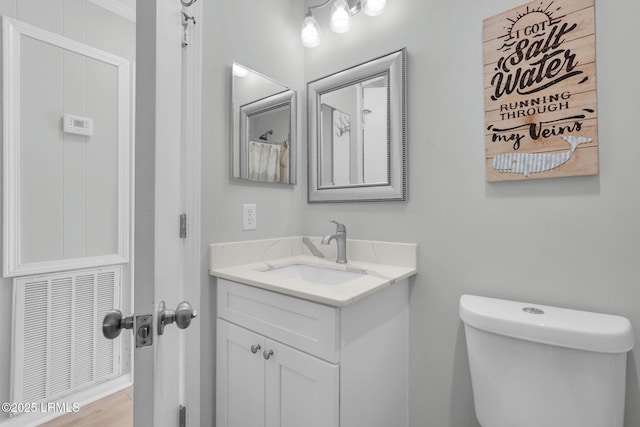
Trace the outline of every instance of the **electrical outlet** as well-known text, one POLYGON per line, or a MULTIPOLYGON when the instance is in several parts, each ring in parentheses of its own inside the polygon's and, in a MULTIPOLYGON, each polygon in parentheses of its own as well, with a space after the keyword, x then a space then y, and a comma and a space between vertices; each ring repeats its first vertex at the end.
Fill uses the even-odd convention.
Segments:
POLYGON ((242 216, 243 222, 243 230, 252 230, 257 228, 257 213, 255 204, 242 204, 243 212, 242 216))

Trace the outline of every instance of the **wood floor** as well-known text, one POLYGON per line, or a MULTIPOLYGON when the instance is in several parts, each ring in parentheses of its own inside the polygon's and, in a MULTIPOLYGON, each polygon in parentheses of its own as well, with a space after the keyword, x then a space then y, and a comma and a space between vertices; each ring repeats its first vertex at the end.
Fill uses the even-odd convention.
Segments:
POLYGON ((108 427, 112 426, 123 427, 133 427, 133 388, 130 387, 80 408, 79 412, 66 414, 53 420, 41 425, 41 427, 108 427))

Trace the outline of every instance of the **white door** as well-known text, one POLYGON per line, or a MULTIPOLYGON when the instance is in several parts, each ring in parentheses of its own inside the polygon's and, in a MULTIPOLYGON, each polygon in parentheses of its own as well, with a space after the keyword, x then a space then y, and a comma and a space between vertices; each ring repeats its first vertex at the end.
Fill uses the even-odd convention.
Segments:
MULTIPOLYGON (((197 69, 192 60, 197 52, 186 53, 182 45, 183 36, 182 7, 180 0, 137 1, 137 43, 135 233, 135 283, 134 310, 136 316, 153 314, 152 347, 136 347, 134 354, 134 426, 174 427, 180 425, 199 426, 199 319, 194 319, 190 327, 181 331, 173 324, 167 325, 162 335, 157 334, 158 309, 162 300, 173 311, 181 301, 190 301, 199 312, 199 256, 198 249, 199 199, 199 153, 194 153, 185 142, 199 146, 199 133, 189 129, 199 127, 193 111, 199 100, 189 99, 190 94, 198 92, 190 69, 197 69), (180 237, 180 215, 187 212, 188 231, 187 239, 180 237), (180 406, 186 406, 186 422, 181 422, 180 406)), ((200 6, 196 4, 185 11, 192 15, 197 14, 200 6)))

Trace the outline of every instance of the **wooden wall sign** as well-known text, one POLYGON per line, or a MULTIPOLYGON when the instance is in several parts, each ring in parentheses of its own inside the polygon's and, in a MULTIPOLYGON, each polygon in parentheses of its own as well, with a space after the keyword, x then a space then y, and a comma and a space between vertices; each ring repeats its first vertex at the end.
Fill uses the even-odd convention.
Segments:
POLYGON ((485 20, 483 24, 486 163, 487 181, 491 182, 598 174, 598 155, 594 0, 537 0, 485 20))

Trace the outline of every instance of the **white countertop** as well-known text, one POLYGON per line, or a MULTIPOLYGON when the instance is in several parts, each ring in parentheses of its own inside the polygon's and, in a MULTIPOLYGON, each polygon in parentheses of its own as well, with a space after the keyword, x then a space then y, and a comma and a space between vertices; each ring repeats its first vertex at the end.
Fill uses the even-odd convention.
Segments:
POLYGON ((348 264, 338 264, 331 258, 333 254, 329 247, 322 247, 316 244, 320 238, 294 237, 293 238, 277 239, 210 245, 210 274, 216 277, 289 295, 337 307, 349 305, 363 298, 416 274, 417 245, 382 242, 347 241, 348 264), (331 285, 310 282, 297 278, 282 277, 267 271, 272 269, 287 266, 292 264, 302 264, 363 273, 360 277, 339 284, 331 285), (233 261, 229 259, 229 253, 233 253, 233 261), (280 247, 277 251, 273 252, 273 247, 280 247), (246 258, 246 263, 242 263, 242 258, 246 258), (257 255, 262 251, 262 256, 257 255))

